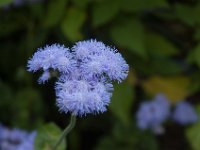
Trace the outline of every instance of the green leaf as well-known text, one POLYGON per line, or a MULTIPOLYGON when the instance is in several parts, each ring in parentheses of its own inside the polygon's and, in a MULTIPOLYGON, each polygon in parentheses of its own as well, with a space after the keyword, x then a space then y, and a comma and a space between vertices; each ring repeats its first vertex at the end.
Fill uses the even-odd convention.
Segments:
POLYGON ((194 50, 194 59, 198 66, 200 67, 200 43, 194 50))
POLYGON ((82 39, 81 28, 86 18, 86 16, 85 12, 76 8, 70 8, 67 13, 62 23, 61 24, 61 29, 64 34, 70 41, 74 41, 82 39))
POLYGON ((141 132, 133 123, 129 126, 124 126, 118 123, 115 123, 113 128, 112 129, 112 134, 108 135, 104 137, 99 140, 96 148, 94 149, 97 150, 158 150, 158 144, 154 135, 147 132, 141 132))
POLYGON ((72 0, 73 3, 78 7, 82 8, 86 8, 86 7, 90 1, 91 0, 72 0))
POLYGON ((93 26, 96 27, 103 25, 112 20, 116 15, 119 12, 120 8, 120 4, 118 0, 116 1, 117 0, 112 1, 114 0, 108 0, 110 1, 105 1, 97 3, 95 3, 93 7, 92 14, 93 26))
POLYGON ((27 24, 30 22, 25 17, 18 12, 13 13, 9 13, 7 11, 5 16, 4 13, 0 13, 0 37, 4 37, 9 35, 12 34, 14 33, 12 32, 20 31, 18 30, 23 29, 27 27, 27 24))
POLYGON ((196 17, 194 13, 194 8, 191 7, 186 5, 180 4, 176 4, 175 6, 175 10, 177 18, 184 22, 185 23, 189 25, 194 25, 196 20, 196 17))
POLYGON ((178 76, 168 77, 154 76, 150 78, 144 81, 143 81, 142 85, 145 92, 152 96, 157 94, 158 93, 164 93, 169 99, 172 103, 175 103, 181 100, 184 100, 189 94, 190 96, 190 91, 188 90, 190 83, 190 79, 186 76, 178 76))
POLYGON ((199 143, 200 139, 200 122, 197 123, 188 128, 186 132, 186 136, 193 150, 199 150, 200 146, 200 141, 199 143))
POLYGON ((200 3, 199 3, 196 5, 195 6, 193 10, 194 14, 193 12, 195 19, 196 23, 200 24, 200 16, 199 18, 200 10, 200 3))
POLYGON ((141 0, 143 1, 139 0, 121 0, 121 6, 123 10, 130 12, 141 11, 153 8, 162 7, 167 7, 169 6, 166 0, 141 0))
POLYGON ((174 61, 164 57, 158 55, 157 57, 151 57, 150 59, 151 63, 150 61, 147 65, 146 63, 147 67, 147 71, 149 70, 150 72, 162 75, 175 75, 181 73, 183 71, 182 66, 174 61), (149 67, 151 68, 148 68, 149 67))
MULTIPOLYGON (((0 106, 1 122, 3 122, 8 121, 8 116, 10 116, 13 114, 11 113, 13 108, 15 108, 15 106, 13 104, 13 96, 14 98, 13 94, 14 95, 12 90, 11 87, 10 88, 7 84, 3 83, 0 79, 0 96, 1 94, 0 106)), ((9 122, 10 121, 13 120, 9 118, 9 122)))
POLYGON ((131 119, 131 108, 133 103, 133 99, 134 97, 132 88, 129 84, 125 83, 122 83, 122 84, 114 86, 114 92, 112 98, 111 105, 110 103, 110 108, 112 112, 122 123, 127 124, 128 124, 131 119))
POLYGON ((193 50, 193 51, 189 53, 187 60, 189 63, 196 63, 200 68, 200 44, 198 44, 193 50))
POLYGON ((191 83, 188 89, 189 89, 190 92, 191 90, 191 94, 198 93, 200 90, 200 79, 199 81, 200 72, 198 71, 199 72, 194 72, 190 75, 191 83))
POLYGON ((145 61, 141 61, 141 59, 139 58, 134 57, 134 70, 138 70, 136 71, 141 73, 140 74, 147 76, 151 76, 157 74, 157 75, 170 76, 180 74, 184 71, 185 67, 185 66, 176 61, 175 61, 172 59, 167 58, 169 57, 165 57, 158 55, 157 56, 153 56, 149 57, 149 59, 145 61))
MULTIPOLYGON (((52 123, 48 123, 50 124, 45 125, 38 129, 38 131, 35 142, 35 146, 36 150, 52 150, 52 148, 60 136, 62 132, 61 131, 55 124, 52 123)), ((64 139, 57 149, 58 150, 65 150, 66 148, 65 140, 64 139)))
POLYGON ((13 0, 0 0, 0 7, 3 6, 5 6, 11 3, 12 3, 13 0))
POLYGON ((147 54, 146 50, 145 45, 144 29, 142 24, 137 20, 130 20, 126 21, 122 21, 115 26, 114 25, 111 29, 111 36, 114 41, 120 46, 126 48, 135 54, 143 58, 147 58, 147 54))
POLYGON ((168 40, 161 36, 157 34, 149 33, 146 36, 146 42, 147 46, 146 46, 149 52, 149 53, 153 53, 157 55, 161 55, 168 56, 176 55, 178 53, 178 49, 171 43, 168 40))
POLYGON ((44 107, 42 102, 43 102, 40 94, 37 90, 30 88, 26 88, 20 90, 16 93, 15 100, 13 103, 13 104, 15 107, 13 111, 13 114, 15 114, 12 119, 15 124, 13 125, 19 126, 23 128, 26 128, 31 125, 29 124, 32 123, 32 127, 35 126, 33 127, 40 125, 41 123, 45 108, 44 110, 43 106, 44 107), (35 118, 34 119, 30 116, 35 116, 35 118))
MULTIPOLYGON (((38 3, 34 5, 30 5, 29 7, 30 11, 30 15, 36 20, 40 21, 41 22, 45 22, 46 21, 46 17, 48 14, 47 15, 45 14, 47 10, 44 9, 44 5, 42 3, 38 3), (43 16, 46 15, 45 17, 43 16)), ((50 5, 49 3, 48 7, 50 5)))
POLYGON ((196 40, 200 41, 200 28, 198 28, 195 30, 194 37, 196 40))
POLYGON ((43 18, 45 19, 44 22, 44 26, 49 27, 51 27, 57 25, 61 20, 64 15, 66 6, 68 0, 57 0, 55 1, 53 0, 49 2, 47 9, 47 15, 43 18))
POLYGON ((200 4, 194 5, 194 6, 179 4, 177 4, 175 5, 176 17, 185 23, 192 26, 198 24, 200 24, 200 19, 199 15, 200 11, 200 4))

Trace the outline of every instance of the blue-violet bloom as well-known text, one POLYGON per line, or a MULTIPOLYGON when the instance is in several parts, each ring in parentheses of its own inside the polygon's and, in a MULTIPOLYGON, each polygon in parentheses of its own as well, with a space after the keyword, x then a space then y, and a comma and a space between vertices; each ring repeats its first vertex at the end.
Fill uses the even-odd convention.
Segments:
POLYGON ((76 116, 82 116, 90 113, 94 114, 106 111, 109 104, 113 89, 112 81, 116 81, 120 82, 126 78, 128 74, 129 67, 128 65, 120 53, 114 48, 108 47, 104 43, 94 40, 88 40, 86 41, 82 41, 75 43, 71 50, 60 45, 56 44, 51 46, 47 46, 43 49, 39 49, 28 62, 28 71, 34 72, 40 70, 44 71, 43 75, 39 79, 39 83, 45 83, 51 76, 50 70, 57 70, 59 73, 58 80, 55 85, 56 97, 56 103, 60 111, 67 113, 69 112, 76 116))
POLYGON ((185 125, 193 123, 197 121, 198 120, 198 116, 193 106, 189 103, 185 101, 181 101, 183 102, 180 102, 177 104, 173 113, 173 116, 172 117, 174 121, 180 124, 185 125))
POLYGON ((159 94, 157 95, 156 95, 153 101, 149 101, 141 103, 141 104, 138 111, 136 115, 137 120, 137 124, 140 129, 151 129, 155 131, 158 129, 160 130, 161 124, 169 117, 170 111, 170 107, 169 103, 167 99, 164 95, 160 94, 159 94))
POLYGON ((86 41, 82 41, 75 44, 72 49, 75 55, 75 57, 79 62, 79 68, 82 74, 86 78, 92 78, 96 77, 98 78, 104 76, 102 77, 107 77, 111 80, 116 80, 120 82, 126 78, 128 74, 129 67, 128 65, 120 53, 115 49, 108 46, 105 46, 102 42, 98 42, 95 40, 90 40, 86 41))
POLYGON ((34 142, 36 134, 36 131, 29 133, 23 130, 15 128, 16 129, 9 129, 5 127, 2 125, 0 125, 0 150, 34 150, 34 142))
POLYGON ((46 81, 50 78, 50 74, 49 71, 50 69, 57 70, 60 72, 64 73, 68 73, 72 71, 74 68, 76 64, 76 62, 73 58, 72 60, 72 54, 70 53, 68 48, 66 48, 62 45, 56 44, 52 44, 54 45, 43 47, 45 48, 39 48, 34 54, 30 60, 29 58, 28 65, 28 71, 35 72, 39 70, 43 70, 44 71, 43 75, 39 78, 38 82, 40 83, 44 83, 46 81))

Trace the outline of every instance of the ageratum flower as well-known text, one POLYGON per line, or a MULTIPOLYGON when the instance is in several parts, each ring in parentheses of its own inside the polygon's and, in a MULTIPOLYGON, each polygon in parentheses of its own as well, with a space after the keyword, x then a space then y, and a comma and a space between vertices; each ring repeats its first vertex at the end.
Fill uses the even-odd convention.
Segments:
POLYGON ((94 40, 87 40, 85 41, 80 41, 75 44, 72 48, 72 52, 73 50, 75 57, 76 55, 76 59, 80 61, 91 60, 91 58, 95 55, 101 55, 103 50, 107 48, 106 47, 104 43, 94 40))
POLYGON ((50 79, 51 77, 49 70, 44 71, 43 73, 38 80, 38 82, 39 84, 44 83, 50 79))
POLYGON ((116 49, 106 46, 101 42, 97 42, 96 40, 90 40, 88 41, 84 41, 76 43, 73 49, 75 56, 79 61, 80 68, 82 75, 86 77, 84 78, 98 77, 96 78, 103 77, 101 76, 107 77, 111 80, 116 80, 120 82, 126 78, 128 74, 128 71, 129 67, 121 55, 116 49))
POLYGON ((89 113, 97 113, 106 111, 106 107, 110 102, 111 93, 113 88, 112 89, 112 84, 105 83, 101 82, 90 82, 83 79, 81 80, 66 80, 63 82, 57 82, 56 86, 57 106, 58 106, 60 111, 65 112, 65 113, 70 112, 74 115, 78 115, 80 116, 85 115, 89 113))
POLYGON ((156 95, 153 101, 144 102, 141 104, 139 109, 136 115, 137 120, 137 124, 140 129, 151 129, 155 131, 156 130, 160 128, 162 123, 169 117, 170 111, 170 107, 169 103, 167 99, 164 95, 160 94, 156 95))
POLYGON ((34 72, 40 70, 38 69, 43 69, 41 70, 45 71, 49 69, 53 69, 55 70, 57 69, 61 72, 66 72, 66 73, 70 72, 75 64, 75 62, 72 58, 72 56, 68 48, 66 48, 62 45, 56 44, 52 44, 54 45, 43 47, 45 48, 40 48, 35 52, 33 56, 28 62, 28 71, 32 71, 34 72))
POLYGON ((44 72, 44 74, 40 77, 39 82, 40 83, 42 83, 49 79, 49 69, 58 70, 59 72, 68 73, 72 71, 76 64, 75 60, 72 59, 72 54, 70 53, 68 48, 66 48, 62 45, 56 44, 52 44, 54 45, 43 47, 45 48, 40 48, 35 52, 33 56, 28 62, 28 71, 33 72, 35 72, 39 70, 43 70, 44 72))
POLYGON ((36 132, 34 131, 30 133, 27 132, 20 129, 9 129, 1 125, 0 126, 0 150, 34 150, 34 142, 36 134, 36 132))
POLYGON ((173 116, 172 117, 174 121, 180 124, 185 125, 193 123, 197 121, 198 120, 198 116, 196 112, 195 111, 194 107, 189 103, 185 101, 181 101, 183 102, 180 102, 177 104, 173 113, 173 116))
POLYGON ((128 74, 129 67, 121 55, 116 49, 106 46, 101 42, 94 40, 90 40, 86 41, 82 41, 78 42, 73 46, 71 51, 63 46, 58 45, 47 46, 43 49, 39 49, 28 62, 28 70, 34 72, 40 70, 44 71, 43 75, 39 79, 39 83, 43 83, 47 81, 50 77, 50 71, 51 69, 60 71, 59 72, 58 80, 55 85, 56 95, 56 103, 60 111, 66 113, 70 112, 74 115, 82 116, 90 113, 94 113, 93 114, 106 111, 107 107, 109 104, 113 89, 112 81, 116 80, 120 82, 126 78, 128 74))
POLYGON ((16 150, 35 150, 34 145, 35 138, 37 133, 34 131, 32 132, 28 135, 26 140, 24 140, 21 144, 17 146, 16 150))

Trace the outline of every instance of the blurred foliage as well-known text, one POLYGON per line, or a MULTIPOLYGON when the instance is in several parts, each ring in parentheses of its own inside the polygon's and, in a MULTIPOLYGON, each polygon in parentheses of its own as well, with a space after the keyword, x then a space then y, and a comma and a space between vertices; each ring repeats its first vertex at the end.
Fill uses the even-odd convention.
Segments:
POLYGON ((131 108, 133 104, 134 93, 133 92, 132 88, 129 84, 125 83, 123 83, 119 85, 114 85, 115 89, 112 98, 112 103, 110 104, 110 108, 113 114, 124 124, 130 124, 132 121, 131 108), (127 99, 124 99, 125 98, 127 99))
POLYGON ((97 148, 94 150, 132 150, 134 147, 138 149, 136 150, 147 150, 145 149, 153 150, 157 150, 158 148, 157 143, 155 139, 152 134, 148 133, 146 133, 139 131, 137 127, 132 123, 128 126, 124 126, 116 123, 109 136, 106 136, 102 138, 99 142, 97 148))
POLYGON ((191 144, 191 145, 194 150, 198 150, 200 146, 199 142, 200 138, 200 123, 198 123, 194 125, 187 130, 186 134, 188 139, 191 144))
MULTIPOLYGON (((55 143, 58 139, 60 136, 62 132, 55 124, 51 123, 48 124, 43 126, 38 129, 37 138, 36 136, 35 145, 35 149, 38 150, 52 150, 52 148, 55 144, 55 143)), ((60 150, 65 150, 66 144, 65 146, 65 142, 64 139, 57 149, 60 150)))
POLYGON ((155 76, 143 81, 143 86, 144 90, 151 95, 156 95, 156 93, 165 93, 165 95, 170 99, 172 103, 175 102, 185 99, 190 94, 189 85, 189 79, 186 77, 182 76, 164 77, 166 78, 162 77, 155 76))
MULTIPOLYGON (((109 110, 104 117, 97 116, 87 117, 79 119, 79 123, 70 138, 69 149, 79 150, 86 149, 106 150, 115 149, 127 150, 131 149, 144 150, 155 150, 160 149, 165 150, 168 145, 177 145, 176 139, 166 133, 160 138, 147 132, 139 131, 135 123, 135 113, 138 108, 138 104, 143 100, 152 97, 159 92, 165 93, 173 104, 186 98, 194 104, 197 104, 200 97, 200 70, 200 2, 196 0, 85 0, 0 0, 0 96, 0 122, 11 127, 19 127, 29 129, 39 128, 38 140, 36 141, 37 149, 41 146, 47 149, 57 137, 60 131, 55 125, 51 124, 43 127, 43 124, 52 121, 59 125, 60 128, 64 128, 68 119, 68 115, 60 114, 55 106, 54 83, 50 81, 47 85, 41 86, 36 83, 39 74, 32 75, 26 71, 27 60, 37 48, 46 44, 61 43, 71 47, 74 42, 85 39, 95 38, 115 47, 121 52, 130 65, 130 72, 127 81, 120 85, 115 84, 115 89, 109 110), (45 139, 46 134, 51 138, 45 139)), ((196 150, 200 149, 199 140, 200 125, 198 123, 187 129, 186 136, 179 136, 182 142, 179 146, 170 147, 170 150, 188 149, 186 147, 196 150)), ((169 122, 170 126, 176 130, 177 126, 169 122)), ((185 133, 185 128, 180 130, 185 133)))

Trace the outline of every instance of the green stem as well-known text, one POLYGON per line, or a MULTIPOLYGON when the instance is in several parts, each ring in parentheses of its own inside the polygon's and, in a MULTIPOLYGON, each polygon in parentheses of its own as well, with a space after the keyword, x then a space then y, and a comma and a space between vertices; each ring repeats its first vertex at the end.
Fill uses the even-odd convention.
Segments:
POLYGON ((74 127, 76 122, 76 116, 71 115, 71 119, 69 124, 64 130, 62 134, 54 146, 52 150, 56 150, 62 141, 67 135, 74 127))

